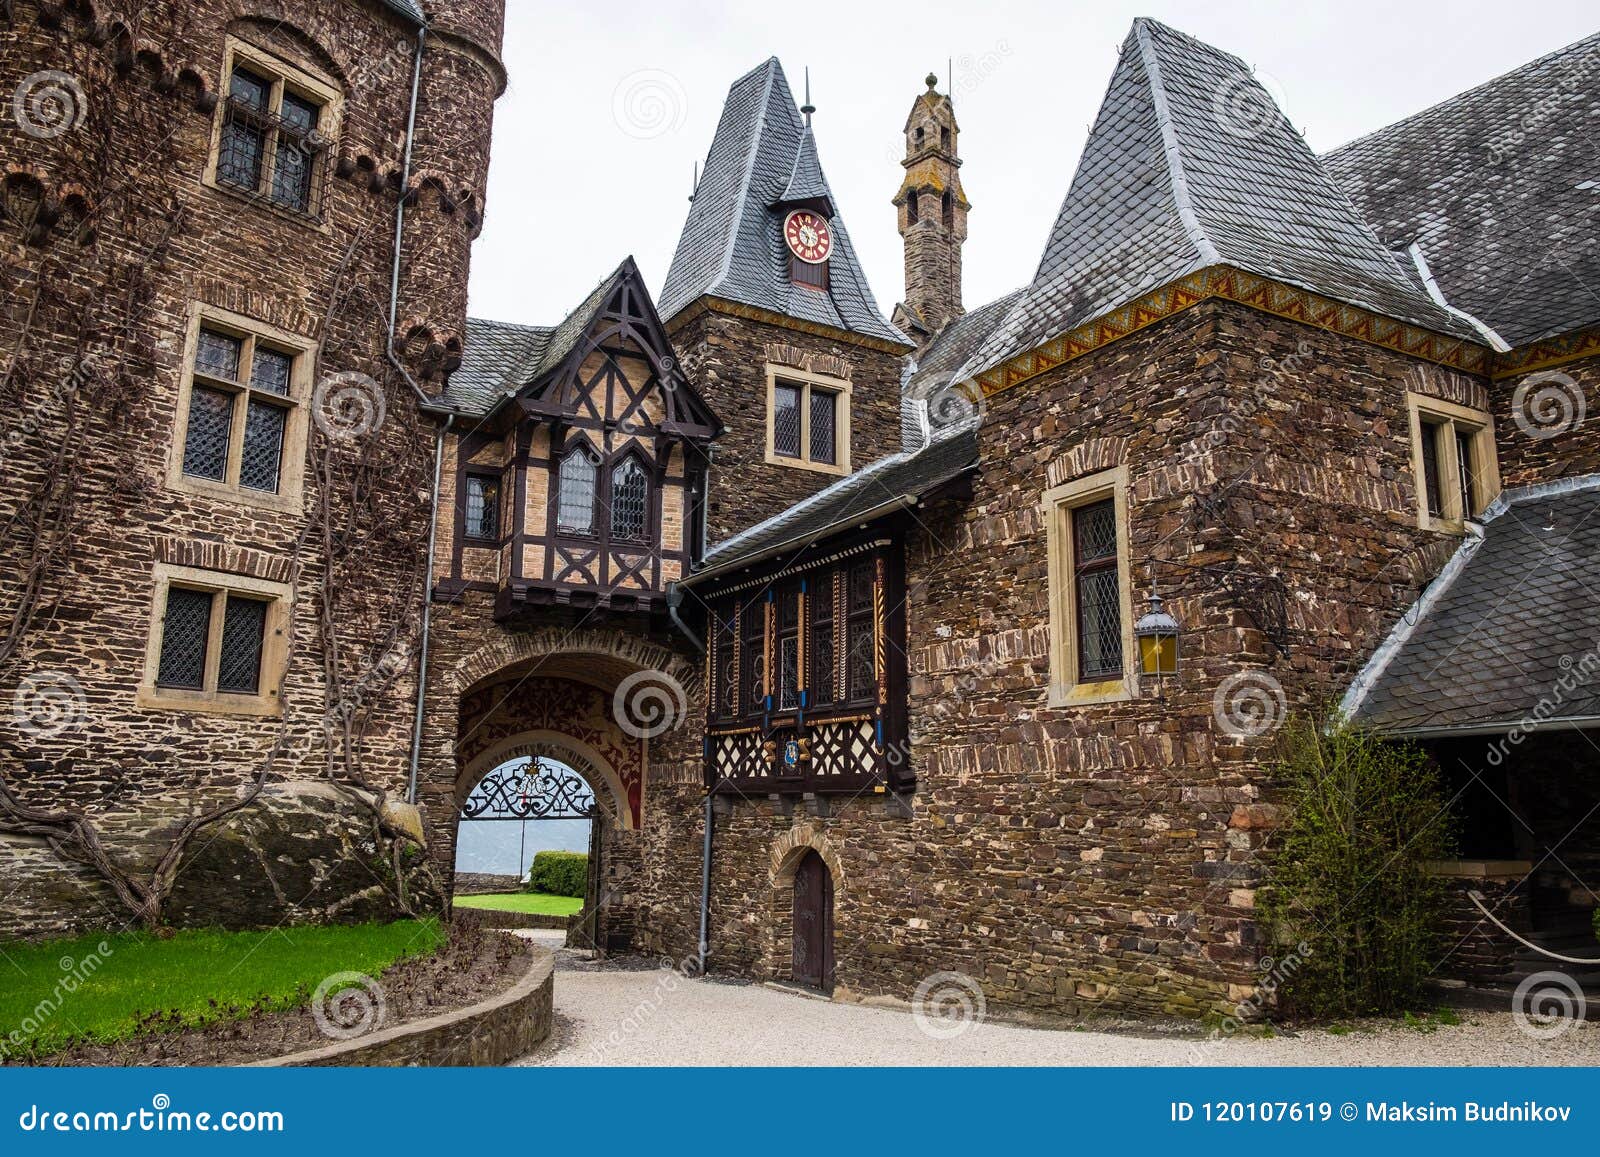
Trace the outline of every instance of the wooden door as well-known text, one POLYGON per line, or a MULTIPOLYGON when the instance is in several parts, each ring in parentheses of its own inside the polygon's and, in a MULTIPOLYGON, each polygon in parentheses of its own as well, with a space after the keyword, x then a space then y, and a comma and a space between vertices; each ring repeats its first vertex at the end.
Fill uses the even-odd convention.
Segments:
POLYGON ((796 983, 821 989, 831 989, 834 980, 833 935, 833 882, 828 869, 820 856, 813 850, 808 851, 798 867, 794 880, 793 943, 793 977, 796 983))

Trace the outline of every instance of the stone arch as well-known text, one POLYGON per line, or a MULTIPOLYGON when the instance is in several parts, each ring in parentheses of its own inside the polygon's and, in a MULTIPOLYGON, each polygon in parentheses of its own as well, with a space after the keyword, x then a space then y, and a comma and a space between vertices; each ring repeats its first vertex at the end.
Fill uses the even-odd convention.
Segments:
POLYGON ((770 852, 769 881, 775 890, 792 890, 796 870, 807 851, 816 851, 824 862, 833 878, 836 894, 844 889, 846 881, 842 858, 823 828, 811 822, 801 822, 774 840, 770 852))
POLYGON ((618 660, 632 670, 653 670, 663 672, 678 681, 687 696, 695 692, 694 668, 688 661, 665 647, 637 636, 615 631, 591 629, 568 632, 557 628, 549 628, 501 638, 493 644, 475 650, 455 664, 444 676, 444 690, 457 697, 511 668, 551 658, 585 656, 595 656, 618 660))
POLYGON ((1048 485, 1053 487, 1073 479, 1117 467, 1126 463, 1127 439, 1123 437, 1090 437, 1048 465, 1046 475, 1048 485))
POLYGON ((569 766, 585 780, 595 792, 597 801, 607 813, 609 821, 625 830, 632 830, 635 825, 622 780, 615 768, 594 748, 560 732, 544 730, 530 730, 507 737, 473 758, 458 774, 456 785, 457 807, 490 770, 512 759, 543 756, 555 759, 569 766))

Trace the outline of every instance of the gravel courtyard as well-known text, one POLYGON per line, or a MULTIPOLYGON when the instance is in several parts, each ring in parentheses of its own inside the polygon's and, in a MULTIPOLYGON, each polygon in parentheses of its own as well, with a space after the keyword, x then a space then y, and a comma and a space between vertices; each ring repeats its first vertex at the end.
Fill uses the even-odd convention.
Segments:
POLYGON ((1398 1025, 1337 1035, 1319 1029, 1288 1036, 1207 1041, 1200 1037, 1031 1028, 991 1021, 971 1024, 946 1040, 926 1034, 909 1011, 833 1002, 755 984, 687 978, 641 961, 596 966, 559 951, 555 993, 556 1027, 549 1042, 520 1065, 848 1065, 1213 1065, 1600 1065, 1600 1023, 1581 1023, 1546 1041, 1521 1032, 1509 1012, 1462 1011, 1462 1024, 1423 1031, 1398 1025))

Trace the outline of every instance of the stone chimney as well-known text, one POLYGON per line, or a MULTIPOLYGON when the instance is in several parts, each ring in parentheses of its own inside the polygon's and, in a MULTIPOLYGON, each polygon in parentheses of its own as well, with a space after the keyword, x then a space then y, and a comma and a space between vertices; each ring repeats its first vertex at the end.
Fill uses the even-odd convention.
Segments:
POLYGON ((905 311, 915 325, 930 337, 952 318, 962 315, 961 250, 966 237, 968 204, 959 179, 958 130, 950 97, 936 92, 937 77, 931 73, 926 79, 927 90, 916 98, 905 125, 905 178, 894 199, 905 252, 905 311))

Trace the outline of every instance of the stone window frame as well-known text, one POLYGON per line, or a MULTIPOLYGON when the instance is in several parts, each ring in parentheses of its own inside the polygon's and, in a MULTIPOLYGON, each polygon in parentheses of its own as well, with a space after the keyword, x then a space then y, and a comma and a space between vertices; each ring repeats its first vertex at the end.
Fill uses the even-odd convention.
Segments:
POLYGON ((166 475, 167 489, 257 508, 290 513, 302 512, 306 453, 309 434, 313 366, 316 343, 309 338, 234 312, 197 302, 191 307, 182 356, 183 360, 166 475), (201 329, 211 329, 242 340, 240 366, 253 369, 254 352, 258 342, 293 356, 288 397, 267 390, 255 390, 246 382, 231 382, 201 374, 201 385, 230 391, 237 397, 223 482, 187 475, 183 469, 192 395, 196 380, 197 353, 201 329), (279 465, 279 484, 276 492, 256 490, 226 479, 238 477, 249 398, 257 395, 287 409, 279 465))
POLYGON ((290 585, 259 578, 157 562, 153 574, 153 586, 144 669, 135 700, 140 708, 275 718, 282 713, 281 689, 285 666, 291 613, 290 585), (213 598, 204 677, 205 689, 185 689, 157 686, 168 591, 174 586, 215 594, 234 594, 267 601, 258 689, 253 693, 215 691, 221 656, 220 642, 226 599, 213 598))
POLYGON ((1476 519, 1501 492, 1493 415, 1489 412, 1408 390, 1406 397, 1410 438, 1411 469, 1417 496, 1417 520, 1418 528, 1462 535, 1466 522, 1476 519), (1424 463, 1424 423, 1434 424, 1440 431, 1436 454, 1441 485, 1442 517, 1435 517, 1429 512, 1424 463), (1464 433, 1470 437, 1477 469, 1472 479, 1472 511, 1463 511, 1458 486, 1453 483, 1459 474, 1457 436, 1464 433))
POLYGON ((1137 693, 1128 503, 1129 471, 1126 464, 1045 489, 1041 504, 1046 531, 1050 642, 1050 680, 1047 703, 1051 707, 1074 707, 1131 700, 1137 693), (1117 528, 1117 565, 1124 663, 1122 676, 1090 683, 1078 681, 1078 640, 1072 511, 1112 498, 1117 528))
MULTIPOLYGON (((217 107, 212 126, 208 154, 202 180, 206 186, 322 232, 332 230, 324 210, 328 183, 323 179, 332 157, 342 121, 344 94, 333 77, 310 71, 231 33, 225 38, 217 107), (263 75, 273 85, 268 107, 280 110, 285 89, 318 104, 322 112, 315 132, 324 142, 314 158, 310 186, 310 202, 304 211, 275 203, 266 192, 251 192, 217 178, 223 132, 228 113, 228 98, 235 65, 243 63, 249 70, 263 75)), ((262 149, 263 185, 269 185, 275 170, 278 133, 275 129, 262 149)))
POLYGON ((769 364, 766 368, 767 387, 765 461, 769 464, 839 476, 851 474, 851 381, 788 366, 769 364), (801 455, 797 457, 777 454, 775 441, 776 390, 780 384, 799 386, 802 393, 800 443, 801 455), (835 441, 837 462, 832 464, 813 461, 810 456, 810 399, 814 388, 835 396, 835 441))

